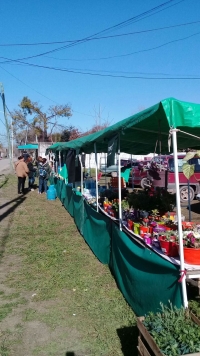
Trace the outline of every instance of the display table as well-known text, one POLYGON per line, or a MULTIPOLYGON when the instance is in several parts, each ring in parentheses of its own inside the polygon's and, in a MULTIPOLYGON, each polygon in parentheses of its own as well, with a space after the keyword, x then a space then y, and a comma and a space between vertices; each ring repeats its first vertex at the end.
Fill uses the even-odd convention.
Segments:
MULTIPOLYGON (((130 230, 124 225, 123 224, 122 228, 130 237, 136 240, 142 244, 144 246, 149 249, 154 251, 157 254, 164 259, 177 266, 180 266, 180 258, 178 257, 170 257, 164 254, 161 249, 159 249, 154 246, 145 243, 144 239, 139 235, 138 235, 131 230, 130 230)), ((186 275, 186 281, 192 285, 198 288, 199 292, 199 296, 200 294, 200 265, 195 265, 184 263, 184 267, 186 275)), ((117 219, 111 216, 105 211, 100 207, 99 206, 100 213, 104 214, 117 223, 118 221, 117 219)))
POLYGON ((122 294, 138 316, 143 315, 151 311, 156 312, 160 306, 160 302, 167 304, 169 300, 179 308, 182 304, 181 283, 177 283, 180 277, 179 266, 164 258, 154 250, 145 245, 143 239, 129 232, 124 227, 120 230, 118 221, 106 214, 99 207, 99 211, 89 204, 85 198, 76 194, 70 185, 67 185, 59 179, 55 179, 54 184, 56 188, 58 196, 63 205, 73 218, 78 229, 83 238, 100 262, 108 265, 122 294))

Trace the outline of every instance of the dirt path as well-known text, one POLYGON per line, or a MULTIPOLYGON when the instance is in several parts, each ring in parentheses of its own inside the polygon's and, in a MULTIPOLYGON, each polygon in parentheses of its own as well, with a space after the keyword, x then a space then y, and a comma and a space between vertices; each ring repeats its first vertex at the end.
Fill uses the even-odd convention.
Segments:
POLYGON ((62 206, 59 200, 49 202, 44 195, 38 195, 36 190, 23 196, 16 195, 16 176, 11 176, 8 183, 0 191, 1 214, 0 247, 1 251, 0 270, 0 356, 7 356, 119 356, 129 356, 136 353, 137 334, 135 326, 135 318, 134 314, 120 293, 107 266, 101 264, 95 257, 80 235, 75 226, 73 220, 62 206))

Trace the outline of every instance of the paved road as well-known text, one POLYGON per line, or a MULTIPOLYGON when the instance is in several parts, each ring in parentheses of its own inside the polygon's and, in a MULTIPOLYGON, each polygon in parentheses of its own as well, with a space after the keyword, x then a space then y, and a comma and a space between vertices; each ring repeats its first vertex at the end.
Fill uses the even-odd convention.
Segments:
POLYGON ((0 162, 0 174, 4 173, 5 174, 9 173, 10 171, 10 160, 7 158, 3 158, 5 159, 1 159, 0 162))

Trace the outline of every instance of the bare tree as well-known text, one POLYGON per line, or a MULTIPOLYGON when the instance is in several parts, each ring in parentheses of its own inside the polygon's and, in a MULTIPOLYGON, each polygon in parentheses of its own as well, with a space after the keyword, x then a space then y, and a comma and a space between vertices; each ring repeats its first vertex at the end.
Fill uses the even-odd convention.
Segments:
POLYGON ((35 135, 40 136, 43 141, 48 140, 48 130, 50 127, 50 137, 53 131, 53 130, 58 124, 58 119, 62 117, 69 118, 71 115, 72 117, 71 108, 69 105, 62 105, 50 106, 47 111, 48 112, 43 111, 42 107, 36 102, 31 101, 28 97, 24 97, 19 105, 19 109, 13 111, 12 116, 14 132, 16 136, 18 131, 19 131, 25 135, 25 140, 27 140, 28 135, 28 131, 33 130, 35 135))

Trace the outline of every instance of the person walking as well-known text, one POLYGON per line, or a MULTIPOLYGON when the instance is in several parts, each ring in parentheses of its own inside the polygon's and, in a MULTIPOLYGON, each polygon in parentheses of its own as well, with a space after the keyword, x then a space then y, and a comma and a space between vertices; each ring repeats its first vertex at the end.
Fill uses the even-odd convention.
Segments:
POLYGON ((26 162, 27 164, 27 166, 29 170, 29 175, 28 173, 29 179, 29 191, 34 191, 33 186, 33 185, 35 181, 35 176, 36 168, 34 168, 32 161, 32 157, 28 157, 26 162))
POLYGON ((25 193, 25 191, 24 189, 26 177, 28 176, 29 170, 26 163, 24 161, 24 157, 19 155, 18 160, 15 165, 15 168, 16 174, 18 178, 18 194, 25 193))
POLYGON ((41 194, 43 193, 41 192, 47 192, 47 184, 51 171, 51 169, 48 163, 46 158, 43 158, 41 162, 39 162, 38 167, 39 185, 39 189, 38 193, 41 194))

